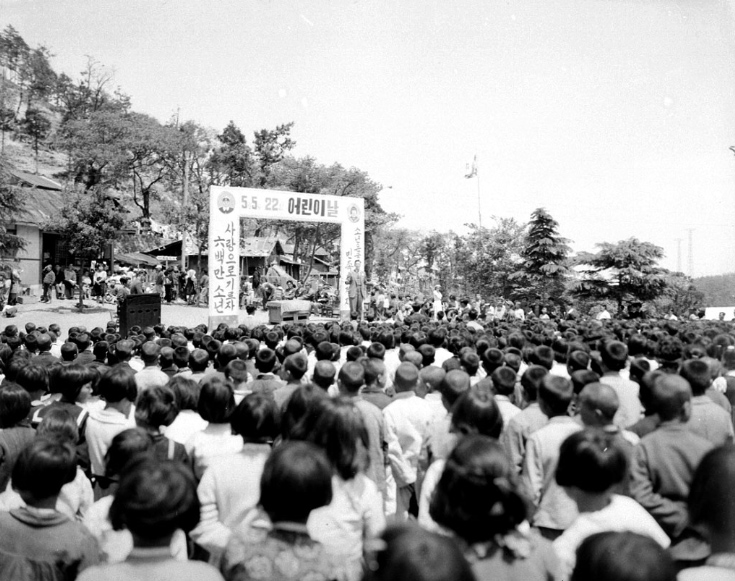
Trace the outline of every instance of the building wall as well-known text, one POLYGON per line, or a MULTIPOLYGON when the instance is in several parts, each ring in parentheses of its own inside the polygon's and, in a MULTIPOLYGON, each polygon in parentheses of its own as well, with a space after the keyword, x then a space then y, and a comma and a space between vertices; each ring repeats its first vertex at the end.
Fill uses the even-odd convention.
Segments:
POLYGON ((24 288, 30 288, 32 294, 40 295, 41 283, 41 274, 42 266, 41 262, 42 244, 42 236, 40 230, 37 226, 25 225, 16 225, 16 234, 24 239, 27 243, 26 248, 18 252, 16 262, 21 271, 21 281, 24 288))

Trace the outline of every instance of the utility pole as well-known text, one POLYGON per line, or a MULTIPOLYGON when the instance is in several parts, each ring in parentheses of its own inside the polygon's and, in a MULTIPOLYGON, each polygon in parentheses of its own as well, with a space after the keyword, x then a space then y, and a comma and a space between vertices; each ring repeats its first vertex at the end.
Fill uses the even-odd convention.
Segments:
MULTIPOLYGON (((184 167, 183 168, 183 176, 182 217, 183 213, 188 206, 189 194, 189 167, 186 148, 183 152, 184 167)), ((181 265, 182 271, 186 271, 186 228, 184 228, 182 219, 181 230, 181 238, 182 243, 181 256, 181 265)))
POLYGON ((688 235, 688 265, 689 275, 692 279, 694 276, 694 272, 693 249, 693 233, 694 229, 692 228, 687 229, 688 235))

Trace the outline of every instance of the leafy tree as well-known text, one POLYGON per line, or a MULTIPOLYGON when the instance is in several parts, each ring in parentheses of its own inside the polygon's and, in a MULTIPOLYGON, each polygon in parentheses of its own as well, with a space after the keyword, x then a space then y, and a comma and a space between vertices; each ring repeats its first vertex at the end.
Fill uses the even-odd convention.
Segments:
POLYGON ((283 160, 286 154, 295 147, 296 142, 290 138, 291 129, 293 128, 294 122, 278 125, 274 130, 263 129, 255 133, 254 138, 254 151, 257 157, 259 173, 258 183, 259 187, 266 187, 270 173, 271 167, 275 164, 283 160))
POLYGON ((700 277, 693 280, 693 284, 703 293, 703 300, 704 306, 712 307, 717 306, 727 306, 735 304, 735 273, 726 273, 728 274, 700 277))
POLYGON ((657 266, 659 260, 664 256, 663 249, 651 243, 640 241, 635 237, 615 243, 601 243, 597 245, 599 250, 596 254, 582 253, 577 257, 577 263, 586 266, 580 279, 574 283, 571 289, 572 295, 584 299, 612 300, 617 304, 619 312, 623 312, 624 303, 651 301, 659 297, 665 292, 667 283, 666 276, 668 271, 657 266))
POLYGON ((22 125, 24 131, 31 139, 35 155, 36 174, 38 171, 38 159, 40 143, 48 136, 51 128, 51 121, 40 111, 36 109, 27 109, 25 115, 22 125))
POLYGON ((697 289, 690 277, 680 272, 672 272, 665 274, 666 284, 665 292, 653 303, 659 315, 663 316, 672 311, 681 318, 685 318, 694 311, 698 310, 704 306, 704 293, 697 289))
POLYGON ((71 253, 91 259, 100 258, 104 255, 105 246, 115 240, 125 224, 124 214, 109 195, 101 187, 90 190, 73 189, 65 192, 64 205, 61 212, 61 216, 54 217, 52 223, 48 225, 58 232, 67 243, 71 253))
POLYGON ((213 185, 240 187, 252 187, 254 183, 254 176, 257 171, 253 149, 247 143, 245 135, 231 120, 221 134, 217 136, 220 145, 215 149, 207 163, 213 185))
POLYGON ((558 234, 558 224, 544 208, 538 208, 532 213, 521 254, 523 261, 521 270, 512 276, 519 288, 516 289, 516 296, 525 295, 525 298, 538 299, 545 301, 552 297, 557 298, 564 292, 564 283, 569 270, 566 261, 570 251, 567 241, 558 234))
POLYGON ((28 199, 27 193, 22 191, 19 187, 11 185, 11 176, 4 168, 0 168, 0 255, 5 257, 14 256, 17 251, 25 248, 27 244, 26 240, 16 235, 8 230, 8 226, 14 223, 18 218, 22 216, 25 209, 26 200, 28 199))

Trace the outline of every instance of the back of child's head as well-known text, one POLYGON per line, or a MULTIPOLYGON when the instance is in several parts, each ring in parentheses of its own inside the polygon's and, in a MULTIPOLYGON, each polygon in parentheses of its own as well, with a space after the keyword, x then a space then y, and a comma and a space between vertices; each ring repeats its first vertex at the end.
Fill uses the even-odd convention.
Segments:
POLYGON ((539 399, 546 407, 551 416, 559 416, 566 415, 574 394, 571 381, 562 377, 549 374, 543 378, 539 391, 539 399))
POLYGON ((315 400, 327 397, 326 391, 320 387, 313 384, 307 384, 296 389, 291 395, 282 411, 280 419, 281 430, 281 434, 284 440, 289 440, 300 431, 296 428, 304 418, 315 400))
POLYGON ((151 341, 146 341, 141 347, 141 358, 146 365, 153 365, 158 362, 160 354, 160 347, 155 342, 151 341))
POLYGON ((641 358, 631 360, 629 368, 629 376, 631 380, 640 385, 644 375, 650 371, 651 367, 650 363, 647 359, 641 358))
POLYGON ((141 392, 136 399, 135 412, 135 419, 138 426, 148 429, 157 430, 161 427, 169 426, 175 419, 179 412, 174 392, 169 386, 151 386, 141 392))
POLYGON ((512 466, 501 444, 495 439, 481 435, 471 435, 460 440, 449 457, 430 504, 430 515, 440 525, 452 531, 469 544, 487 542, 514 529, 527 518, 527 503, 517 490, 512 466))
POLYGON ((345 398, 317 398, 311 402, 303 419, 292 431, 292 439, 309 441, 322 448, 331 462, 336 473, 345 480, 350 480, 368 467, 369 459, 367 452, 369 448, 369 437, 362 415, 358 413, 352 402, 345 398))
POLYGON ((195 381, 185 376, 176 375, 169 380, 168 386, 173 391, 177 407, 180 411, 187 410, 198 411, 199 387, 195 381))
POLYGON ((567 361, 567 368, 570 374, 577 371, 588 370, 590 363, 590 355, 584 351, 576 350, 569 354, 567 361))
POLYGON ((571 435, 561 444, 559 460, 555 475, 557 485, 564 487, 575 487, 587 493, 603 493, 622 482, 625 477, 628 467, 628 460, 625 452, 621 447, 618 439, 596 428, 587 428, 571 435))
POLYGON ((314 370, 312 378, 312 382, 324 390, 328 390, 330 386, 334 384, 336 376, 336 368, 331 361, 317 361, 314 370))
POLYGON ((129 428, 118 434, 113 438, 105 456, 105 476, 109 478, 113 478, 117 477, 123 473, 126 466, 130 464, 133 460, 152 452, 154 441, 150 433, 146 430, 142 428, 129 428))
POLYGON ((77 445, 79 438, 79 429, 76 420, 68 410, 60 407, 50 409, 44 416, 37 429, 36 437, 46 437, 53 440, 68 442, 73 445, 77 445))
POLYGON ((133 537, 150 542, 169 538, 178 528, 188 534, 198 523, 200 515, 200 505, 196 491, 196 483, 191 471, 178 462, 148 458, 123 471, 117 491, 109 512, 110 522, 115 530, 129 529, 133 537))
POLYGON ((66 342, 61 346, 60 351, 62 361, 69 362, 73 361, 77 357, 78 353, 78 348, 76 344, 71 342, 66 342))
POLYGON ((459 358, 462 368, 472 377, 476 375, 480 365, 480 359, 478 355, 473 351, 468 348, 468 349, 462 351, 459 358))
POLYGON ((253 393, 246 396, 235 409, 230 418, 233 433, 241 436, 245 442, 260 443, 272 443, 279 434, 279 423, 278 410, 274 401, 261 394, 253 393))
POLYGON ((220 424, 229 422, 230 415, 234 411, 235 407, 234 391, 231 382, 227 381, 216 375, 204 377, 201 383, 197 410, 202 418, 207 421, 214 424, 220 424))
POLYGON ((503 426, 503 419, 497 404, 490 390, 484 389, 479 384, 469 388, 468 390, 461 394, 451 409, 452 413, 451 423, 454 430, 461 435, 480 434, 499 439, 503 426))
POLYGON ((75 402, 79 396, 84 386, 91 386, 95 379, 94 372, 88 367, 78 364, 71 364, 69 365, 59 365, 50 373, 50 391, 53 393, 60 393, 63 401, 70 403, 75 402))
POLYGON ((554 352, 551 347, 544 345, 540 345, 535 347, 529 358, 529 363, 543 367, 548 370, 552 369, 554 362, 554 352))
POLYGON ((446 376, 446 372, 438 366, 430 365, 420 370, 420 379, 426 387, 428 393, 438 393, 442 382, 446 376))
POLYGON ((601 376, 590 370, 579 370, 573 372, 571 375, 571 381, 574 395, 579 395, 585 386, 591 383, 598 382, 601 376))
POLYGON ((255 357, 255 365, 257 370, 261 373, 267 374, 272 372, 276 365, 277 361, 277 357, 275 351, 267 347, 258 351, 255 357))
POLYGON ((588 536, 577 549, 576 565, 570 581, 677 581, 676 569, 672 558, 660 544, 648 536, 630 532, 604 532, 588 536))
POLYGON ((578 406, 579 414, 583 423, 588 426, 596 426, 601 427, 612 424, 619 407, 619 399, 614 389, 609 385, 598 382, 594 382, 586 385, 579 395, 578 406))
POLYGON ((189 356, 188 365, 192 372, 202 372, 206 370, 210 360, 210 355, 205 349, 194 349, 189 356))
POLYGON ((368 544, 366 557, 368 564, 367 571, 364 581, 475 581, 475 577, 469 564, 455 542, 451 538, 424 530, 416 526, 394 525, 386 530, 382 536, 380 550, 371 553, 368 544))
POLYGON ((397 392, 406 392, 415 390, 417 386, 419 377, 419 372, 416 366, 411 363, 405 362, 400 364, 396 370, 394 378, 394 386, 397 392))
POLYGON ((306 356, 301 353, 296 353, 287 356, 284 361, 284 369, 289 375, 292 380, 300 381, 306 373, 308 369, 308 362, 306 356))
POLYGON ((305 523, 311 511, 329 504, 332 498, 332 466, 323 450, 310 442, 293 441, 283 443, 274 449, 266 462, 261 479, 260 505, 267 514, 272 522, 294 522, 305 523))
POLYGON ((698 359, 690 359, 683 362, 679 371, 680 375, 689 382, 693 395, 696 396, 704 395, 711 384, 710 367, 704 360, 698 359))
POLYGON ((189 362, 189 349, 185 346, 179 346, 174 349, 173 357, 173 361, 174 365, 180 369, 188 368, 189 362))
POLYGON ((20 386, 14 383, 7 383, 0 388, 0 428, 5 429, 14 427, 28 417, 31 409, 31 398, 29 392, 20 386))
POLYGON ((249 376, 247 364, 244 360, 236 359, 229 362, 224 369, 224 376, 235 385, 239 385, 246 382, 249 376))
POLYGON ((470 388, 471 381, 469 375, 464 370, 456 369, 446 373, 444 378, 440 385, 440 390, 443 399, 450 408, 454 405, 459 397, 470 388))
POLYGON ((691 400, 692 395, 691 388, 686 380, 680 376, 671 374, 664 374, 659 376, 654 380, 651 392, 651 407, 658 415, 661 421, 665 421, 680 420, 685 421, 689 418, 686 415, 686 407, 691 400))
POLYGON ((41 365, 32 363, 29 363, 20 367, 17 372, 14 381, 30 393, 47 392, 49 385, 49 374, 47 368, 41 365))
POLYGON ((116 403, 125 400, 132 402, 136 401, 137 393, 137 388, 135 380, 135 374, 128 366, 116 365, 105 372, 100 379, 98 386, 98 391, 102 399, 109 403, 116 403))
POLYGON ((526 398, 530 403, 537 400, 539 388, 544 377, 548 374, 548 370, 542 366, 532 365, 526 369, 521 377, 521 385, 526 395, 526 398))
POLYGON ((483 367, 488 374, 492 374, 495 370, 504 365, 504 354, 500 349, 494 348, 487 348, 482 354, 482 363, 483 367))
POLYGON ((715 536, 718 543, 722 539, 732 539, 735 534, 735 503, 732 499, 732 492, 735 487, 735 449, 731 446, 722 446, 711 451, 703 458, 696 470, 690 489, 688 501, 690 522, 693 526, 703 530, 711 543, 715 536))
POLYGON ((619 341, 604 341, 600 347, 600 355, 603 365, 608 369, 612 371, 620 371, 627 365, 628 350, 626 344, 619 341))
POLYGON ((77 466, 74 446, 70 442, 43 437, 37 438, 22 451, 17 459, 12 471, 12 486, 21 496, 27 505, 34 506, 35 502, 50 498, 58 495, 62 487, 75 479, 77 466))
POLYGON ((496 394, 506 396, 511 396, 514 392, 517 375, 510 367, 498 367, 492 374, 491 379, 494 390, 496 394))
POLYGON ((106 341, 99 341, 94 345, 93 350, 93 354, 96 361, 106 362, 109 349, 109 343, 106 341))

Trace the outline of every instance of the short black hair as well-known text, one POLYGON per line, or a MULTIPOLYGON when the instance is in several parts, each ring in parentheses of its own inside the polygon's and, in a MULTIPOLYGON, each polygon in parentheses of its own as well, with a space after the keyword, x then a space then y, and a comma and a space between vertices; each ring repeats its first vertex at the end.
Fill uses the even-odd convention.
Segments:
POLYGON ((190 470, 177 462, 159 460, 151 458, 142 461, 123 473, 109 512, 110 522, 115 530, 127 529, 135 536, 152 540, 164 538, 171 535, 179 528, 188 534, 198 523, 200 516, 200 505, 196 490, 196 482, 190 470))
POLYGON ((600 354, 602 362, 607 368, 617 372, 621 370, 627 365, 628 350, 627 346, 623 343, 619 341, 604 341, 600 348, 600 354))
POLYGON ((15 490, 30 494, 36 500, 46 499, 58 495, 64 485, 70 483, 76 478, 77 466, 75 448, 70 442, 42 437, 38 437, 22 451, 16 461, 12 471, 12 485, 15 490))
POLYGON ((230 418, 233 433, 241 436, 245 442, 264 443, 272 443, 278 435, 280 430, 279 423, 278 409, 274 401, 264 395, 256 393, 251 393, 245 397, 235 409, 230 418))
POLYGON ((277 357, 275 351, 266 347, 258 351, 255 357, 255 366, 258 371, 265 374, 272 372, 277 362, 277 357))
POLYGON ((503 428, 503 419, 497 404, 491 392, 478 384, 469 388, 468 390, 461 394, 452 407, 451 424, 458 432, 465 435, 477 433, 494 438, 499 438, 503 428))
POLYGON ((518 493, 511 464, 501 444, 495 439, 481 435, 472 435, 461 439, 450 455, 434 493, 430 506, 430 515, 438 524, 452 531, 469 544, 485 542, 512 530, 527 518, 528 508, 525 499, 518 493))
POLYGON ((215 424, 227 423, 235 407, 234 390, 231 382, 227 381, 216 375, 212 375, 203 379, 200 384, 200 388, 199 399, 197 409, 202 419, 215 424))
POLYGON ((328 505, 332 499, 332 467, 324 451, 314 444, 296 441, 283 443, 273 450, 266 462, 261 479, 260 505, 274 523, 287 521, 296 522, 305 522, 312 510, 328 505))
POLYGON ((574 393, 571 381, 562 377, 549 374, 545 376, 542 380, 538 396, 555 416, 565 415, 573 398, 574 393))
POLYGON ((173 357, 173 361, 174 365, 181 369, 187 368, 189 363, 189 349, 185 346, 179 346, 174 349, 173 357))
POLYGON ((683 362, 679 372, 681 376, 689 382, 694 396, 703 395, 711 384, 711 377, 709 365, 705 361, 698 359, 691 359, 683 362))
POLYGON ((182 375, 176 375, 168 381, 168 387, 172 389, 174 394, 177 407, 179 411, 188 410, 198 411, 199 390, 199 386, 194 380, 182 375))
POLYGON ((60 365, 52 370, 50 380, 51 393, 60 393, 63 400, 69 403, 73 403, 79 395, 83 386, 94 382, 95 378, 95 372, 85 366, 78 364, 72 364, 68 365, 60 365))
POLYGON ((168 426, 172 424, 179 412, 175 395, 172 389, 167 386, 151 386, 144 390, 139 394, 135 403, 135 415, 136 423, 142 427, 157 429, 163 426, 168 426))
POLYGON ((17 384, 10 382, 0 387, 0 428, 4 429, 13 427, 28 417, 31 409, 31 398, 29 392, 17 384))
POLYGON ((492 373, 491 378, 492 384, 496 394, 509 396, 514 393, 517 375, 510 367, 499 367, 492 373))
POLYGON ((341 368, 339 372, 338 379, 348 392, 356 394, 365 383, 365 370, 362 364, 355 362, 346 362, 341 368))
POLYGON ((109 478, 116 477, 123 473, 126 466, 135 459, 152 452, 154 444, 153 436, 147 431, 142 428, 136 428, 127 429, 117 434, 113 439, 105 455, 105 476, 109 478))
POLYGON ((526 395, 528 401, 532 402, 537 400, 539 388, 543 379, 549 372, 546 368, 536 365, 531 365, 526 369, 521 377, 521 385, 526 395))
POLYGON ((118 364, 106 371, 102 376, 98 385, 98 390, 101 398, 107 402, 114 403, 119 402, 125 399, 134 402, 137 396, 137 388, 135 380, 135 373, 127 366, 118 364))
POLYGON ((539 365, 551 371, 555 359, 554 356, 554 352, 552 348, 545 345, 541 345, 534 348, 528 361, 532 364, 539 365))
POLYGON ((201 372, 206 370, 209 363, 210 357, 209 353, 203 349, 195 349, 190 353, 188 361, 190 370, 193 372, 201 372))
POLYGON ((20 367, 17 372, 14 381, 29 392, 48 391, 49 383, 49 376, 48 369, 41 365, 33 363, 29 363, 20 367))
POLYGON ((562 443, 555 478, 558 485, 564 487, 576 487, 586 492, 595 493, 602 493, 623 481, 628 469, 628 460, 625 452, 621 447, 616 437, 606 434, 601 429, 587 428, 571 435, 562 443))

